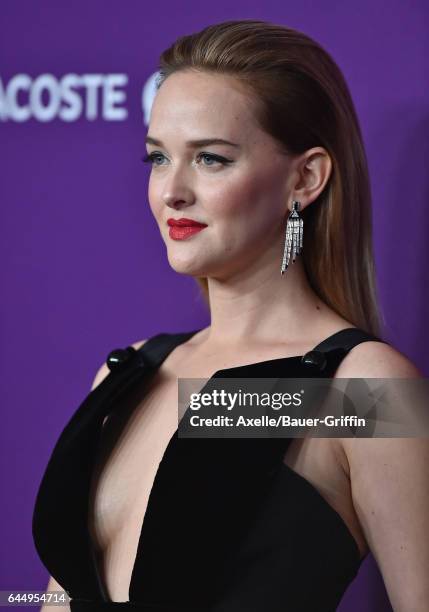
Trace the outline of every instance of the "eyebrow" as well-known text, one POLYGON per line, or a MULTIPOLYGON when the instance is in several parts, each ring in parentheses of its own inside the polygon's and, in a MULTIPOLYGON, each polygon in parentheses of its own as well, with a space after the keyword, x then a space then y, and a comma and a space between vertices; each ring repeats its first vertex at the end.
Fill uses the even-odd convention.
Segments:
MULTIPOLYGON (((240 145, 224 139, 218 138, 207 138, 203 139, 186 141, 185 145, 191 148, 195 148, 212 145, 219 144, 227 145, 239 148, 240 145)), ((164 146, 161 141, 150 136, 146 136, 145 140, 146 144, 152 144, 158 146, 164 146)))

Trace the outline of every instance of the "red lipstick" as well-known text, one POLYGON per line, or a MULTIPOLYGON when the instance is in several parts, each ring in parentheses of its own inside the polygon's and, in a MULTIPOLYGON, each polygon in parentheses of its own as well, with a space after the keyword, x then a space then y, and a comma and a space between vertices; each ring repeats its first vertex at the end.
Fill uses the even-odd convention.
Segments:
POLYGON ((192 219, 185 218, 177 219, 169 218, 167 221, 168 226, 170 227, 169 231, 169 235, 172 239, 177 240, 182 240, 188 238, 198 232, 207 227, 207 224, 201 223, 196 221, 192 219))

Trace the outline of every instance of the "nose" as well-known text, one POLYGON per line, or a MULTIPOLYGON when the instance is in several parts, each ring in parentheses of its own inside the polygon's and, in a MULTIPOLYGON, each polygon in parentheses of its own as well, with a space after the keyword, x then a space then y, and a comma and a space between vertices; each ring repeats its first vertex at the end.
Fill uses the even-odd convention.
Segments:
POLYGON ((176 170, 176 172, 172 172, 164 185, 164 189, 162 197, 163 202, 169 207, 175 209, 186 207, 192 204, 194 200, 193 194, 191 189, 187 183, 183 172, 176 170))
POLYGON ((175 210, 183 208, 188 206, 189 204, 187 199, 176 194, 170 193, 172 194, 167 194, 163 196, 164 203, 170 208, 174 209, 175 210))

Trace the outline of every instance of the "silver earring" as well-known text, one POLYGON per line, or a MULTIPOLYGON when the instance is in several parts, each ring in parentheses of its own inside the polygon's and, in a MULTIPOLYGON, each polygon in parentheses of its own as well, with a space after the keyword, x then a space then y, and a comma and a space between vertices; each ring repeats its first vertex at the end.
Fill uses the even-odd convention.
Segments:
POLYGON ((281 270, 281 275, 283 275, 289 264, 292 255, 292 262, 295 262, 295 255, 301 255, 303 243, 303 221, 298 212, 301 206, 300 202, 296 201, 292 201, 292 210, 287 219, 285 244, 281 270))

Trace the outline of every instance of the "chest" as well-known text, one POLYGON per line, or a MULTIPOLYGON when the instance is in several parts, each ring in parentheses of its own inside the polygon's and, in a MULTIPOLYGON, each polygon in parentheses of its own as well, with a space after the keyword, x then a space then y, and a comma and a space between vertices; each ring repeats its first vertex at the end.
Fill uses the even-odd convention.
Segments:
MULTIPOLYGON (((182 376, 180 369, 169 366, 157 370, 143 385, 140 391, 141 398, 137 394, 128 398, 127 405, 116 408, 104 421, 92 479, 89 522, 93 540, 100 551, 107 551, 116 535, 121 533, 121 543, 125 536, 125 531, 130 537, 142 524, 150 493, 159 465, 168 444, 178 425, 178 378, 182 376)), ((202 374, 196 365, 191 373, 187 372, 186 376, 200 378, 202 374)))
MULTIPOLYGON (((178 419, 177 403, 179 370, 172 371, 165 369, 161 374, 159 370, 144 388, 143 398, 130 402, 130 408, 114 411, 104 424, 92 480, 89 509, 89 526, 92 539, 97 552, 99 572, 112 600, 117 601, 126 601, 143 523, 155 477, 168 444, 177 427, 178 419)), ((292 439, 284 458, 284 463, 311 483, 331 506, 341 515, 363 550, 364 545, 352 504, 349 484, 339 461, 333 440, 318 438, 292 439)), ((188 368, 186 376, 198 378, 206 377, 195 364, 192 374, 188 368)))
POLYGON ((99 565, 99 571, 113 601, 124 601, 128 599, 128 590, 140 534, 153 484, 159 465, 169 441, 177 427, 177 379, 166 375, 157 375, 144 388, 144 397, 134 405, 132 400, 124 409, 114 411, 104 422, 91 483, 88 520, 89 529, 99 565))

